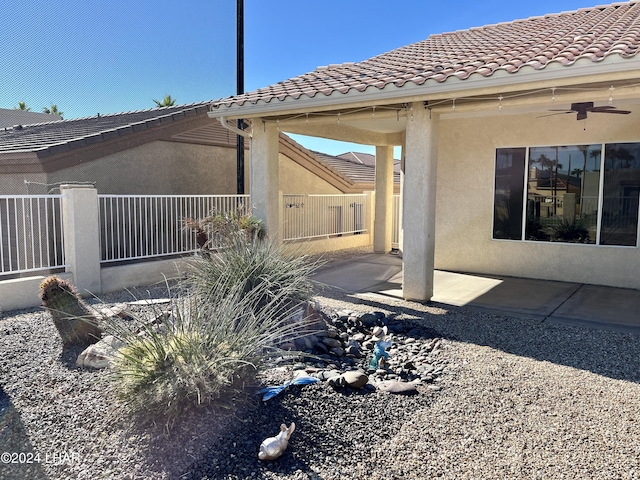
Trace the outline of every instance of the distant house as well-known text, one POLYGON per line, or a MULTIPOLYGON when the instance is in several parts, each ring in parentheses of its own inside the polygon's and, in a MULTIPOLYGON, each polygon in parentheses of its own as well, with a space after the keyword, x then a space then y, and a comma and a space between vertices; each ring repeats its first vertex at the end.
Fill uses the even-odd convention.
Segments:
MULTIPOLYGON (((337 156, 333 156, 319 152, 313 152, 318 159, 332 168, 346 176, 354 183, 355 187, 358 191, 371 191, 375 189, 375 156, 365 153, 351 152, 337 156)), ((399 161, 398 163, 398 171, 394 171, 393 182, 394 180, 394 193, 399 195, 400 189, 400 180, 399 161)))
POLYGON ((640 81, 640 2, 628 1, 431 36, 424 40, 362 61, 325 66, 277 84, 216 102, 208 116, 249 119, 256 125, 251 138, 253 187, 259 214, 272 230, 280 225, 279 211, 273 207, 282 184, 277 168, 279 131, 376 146, 376 195, 374 249, 388 252, 389 206, 392 200, 393 147, 402 146, 403 233, 400 244, 404 263, 403 296, 426 302, 433 294, 433 269, 545 279, 640 289, 640 209, 640 81))
MULTIPOLYGON (((0 194, 43 194, 53 191, 62 183, 89 183, 94 185, 99 193, 110 194, 179 195, 236 194, 236 134, 226 129, 218 122, 211 122, 206 114, 210 101, 193 104, 103 115, 77 119, 0 128, 0 194)), ((291 180, 283 183, 283 193, 358 193, 373 188, 371 172, 365 177, 358 169, 373 172, 373 167, 364 167, 339 159, 310 152, 282 133, 280 137, 280 178, 291 180), (346 164, 346 168, 336 168, 335 163, 346 164)), ((249 188, 249 161, 245 170, 247 193, 249 188)), ((35 114, 49 118, 47 114, 35 114)))
POLYGON ((12 127, 18 125, 22 125, 40 123, 45 123, 55 121, 62 120, 62 116, 55 114, 50 114, 40 113, 15 109, 8 109, 0 108, 0 128, 12 127))
MULTIPOLYGON (((375 155, 367 153, 357 152, 350 151, 342 154, 338 155, 338 157, 349 161, 363 165, 366 165, 371 167, 375 167, 375 155)), ((400 173, 401 169, 401 161, 398 159, 394 159, 394 172, 400 173)))

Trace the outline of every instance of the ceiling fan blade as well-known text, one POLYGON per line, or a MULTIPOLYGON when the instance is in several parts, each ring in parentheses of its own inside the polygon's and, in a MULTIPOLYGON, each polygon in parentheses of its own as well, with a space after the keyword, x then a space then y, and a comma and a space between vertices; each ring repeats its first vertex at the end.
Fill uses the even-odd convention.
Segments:
POLYGON ((632 112, 631 111, 612 109, 600 110, 592 109, 594 110, 590 110, 590 112, 595 113, 599 113, 618 114, 629 114, 632 112))
POLYGON ((558 113, 552 113, 539 116, 535 117, 537 118, 540 118, 558 115, 568 114, 571 113, 575 113, 572 111, 561 111, 557 110, 559 111, 554 111, 558 113))
POLYGON ((607 105, 603 106, 598 106, 592 107, 587 109, 587 111, 594 112, 601 112, 613 110, 617 110, 615 109, 617 108, 611 105, 607 105))

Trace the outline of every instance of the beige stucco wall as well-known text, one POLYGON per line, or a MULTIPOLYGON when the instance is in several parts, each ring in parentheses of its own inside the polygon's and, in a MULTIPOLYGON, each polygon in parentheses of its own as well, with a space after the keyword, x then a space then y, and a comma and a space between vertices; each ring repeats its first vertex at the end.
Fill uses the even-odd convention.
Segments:
POLYGON ((279 155, 279 179, 282 192, 286 194, 337 194, 342 192, 338 189, 281 153, 279 155))
POLYGON ((236 190, 236 149, 230 148, 163 141, 156 141, 100 158, 100 159, 57 171, 49 175, 49 183, 76 181, 94 182, 99 194, 161 194, 165 195, 178 194, 234 194, 236 190))
POLYGON ((36 195, 49 193, 47 185, 48 182, 46 173, 35 173, 25 174, 19 173, 17 174, 0 174, 0 195, 25 195, 32 194, 36 195))
POLYGON ((561 145, 640 141, 640 131, 634 115, 624 116, 590 114, 586 122, 575 120, 575 115, 561 115, 537 119, 535 115, 522 116, 506 115, 478 118, 443 118, 440 126, 438 159, 435 267, 439 269, 579 282, 640 289, 640 253, 636 247, 609 247, 590 245, 492 240, 493 199, 495 148, 505 147, 561 145))

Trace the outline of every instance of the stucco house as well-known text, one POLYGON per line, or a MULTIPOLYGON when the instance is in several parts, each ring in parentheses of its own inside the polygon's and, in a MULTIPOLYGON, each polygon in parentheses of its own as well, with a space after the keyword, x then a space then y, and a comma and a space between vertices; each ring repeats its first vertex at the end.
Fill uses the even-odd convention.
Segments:
MULTIPOLYGON (((28 123, 29 119, 52 116, 41 114, 37 117, 12 117, 12 126, 0 129, 0 195, 45 194, 55 190, 61 183, 89 183, 94 185, 99 193, 133 195, 203 195, 236 193, 236 134, 206 117, 210 101, 193 104, 103 115, 77 119, 51 121, 42 123, 28 123)), ((373 188, 373 168, 354 164, 346 160, 311 152, 282 133, 279 137, 279 168, 283 193, 331 194, 342 193, 359 193, 373 188)), ((249 188, 249 163, 245 162, 246 184, 249 188)))
POLYGON ((436 35, 363 61, 326 66, 270 86, 213 103, 208 116, 226 121, 242 118, 251 120, 252 200, 269 229, 276 231, 280 220, 277 206, 279 132, 289 132, 376 146, 376 192, 374 246, 380 252, 388 251, 394 146, 402 146, 402 251, 404 266, 403 296, 424 302, 432 297, 434 269, 567 281, 640 289, 640 253, 638 249, 638 209, 640 186, 640 2, 630 1, 436 35))

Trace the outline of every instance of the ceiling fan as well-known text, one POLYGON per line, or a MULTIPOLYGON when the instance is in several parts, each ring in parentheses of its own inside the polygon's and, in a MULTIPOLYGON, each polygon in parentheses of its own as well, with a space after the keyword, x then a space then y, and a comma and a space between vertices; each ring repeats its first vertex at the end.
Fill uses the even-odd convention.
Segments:
POLYGON ((627 110, 619 110, 615 107, 610 105, 602 106, 594 106, 594 102, 580 102, 578 103, 572 103, 570 110, 549 110, 553 112, 559 112, 541 116, 543 117, 562 114, 577 113, 577 120, 582 120, 586 119, 588 113, 599 113, 622 114, 630 114, 631 112, 627 110))

